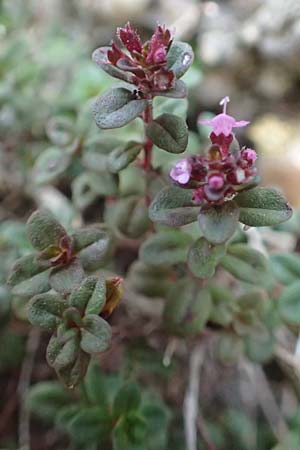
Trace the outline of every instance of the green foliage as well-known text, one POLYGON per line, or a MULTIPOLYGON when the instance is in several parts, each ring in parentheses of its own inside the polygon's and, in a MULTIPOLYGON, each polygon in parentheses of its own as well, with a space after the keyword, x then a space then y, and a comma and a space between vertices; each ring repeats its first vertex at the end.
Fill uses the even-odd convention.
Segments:
POLYGON ((199 211, 199 207, 194 207, 192 200, 192 192, 189 190, 185 190, 175 187, 166 187, 159 192, 151 204, 149 210, 149 216, 152 221, 171 226, 181 226, 196 221, 199 211))
POLYGON ((289 219, 292 214, 292 210, 282 195, 278 191, 265 188, 255 188, 248 191, 238 194, 235 199, 240 208, 240 221, 246 225, 258 227, 263 226, 269 226, 276 225, 289 219))
POLYGON ((120 128, 136 118, 144 111, 147 106, 147 100, 135 100, 135 96, 130 90, 123 88, 115 88, 104 94, 96 100, 93 106, 93 113, 97 126, 104 129, 111 128, 120 128))
POLYGON ((182 336, 193 336, 198 334, 204 327, 209 317, 211 309, 211 296, 209 292, 206 288, 201 289, 192 283, 187 279, 180 280, 173 285, 168 294, 168 298, 164 310, 164 322, 166 327, 169 332, 182 336), (178 296, 178 292, 182 292, 180 296, 178 296))
POLYGON ((292 325, 300 325, 299 297, 300 293, 300 281, 296 281, 284 289, 279 299, 279 310, 280 314, 284 321, 292 325))
POLYGON ((169 415, 165 406, 154 399, 150 403, 144 390, 143 392, 136 383, 124 380, 121 376, 114 374, 105 374, 94 361, 88 371, 80 397, 74 398, 57 382, 40 382, 30 389, 27 402, 28 406, 33 413, 48 423, 55 423, 58 428, 68 433, 74 445, 83 448, 89 448, 97 443, 107 447, 113 443, 113 450, 125 449, 132 450, 139 448, 145 448, 145 450, 163 450, 166 443, 169 415))
POLYGON ((199 225, 202 232, 205 238, 210 242, 214 244, 220 244, 226 242, 234 233, 236 229, 238 223, 239 217, 239 210, 234 202, 229 201, 220 206, 203 206, 200 211, 198 218, 199 225))
POLYGON ((140 249, 140 259, 146 264, 154 266, 165 266, 163 267, 171 266, 178 263, 186 261, 189 246, 192 241, 191 236, 179 230, 170 230, 166 231, 161 231, 156 234, 149 237, 143 244, 140 249))
POLYGON ((188 130, 185 121, 179 117, 172 114, 165 113, 159 116, 147 125, 146 130, 146 134, 156 146, 171 153, 180 153, 184 152, 187 146, 188 140, 188 130))
POLYGON ((232 244, 227 249, 227 254, 222 258, 221 263, 224 269, 225 269, 238 279, 253 284, 263 285, 267 282, 268 268, 267 261, 263 254, 258 251, 248 247, 246 244, 232 244))
POLYGON ((168 53, 168 68, 175 73, 177 79, 182 77, 189 68, 193 62, 194 57, 192 49, 190 45, 184 42, 174 41, 172 44, 170 49, 168 53))
POLYGON ((225 247, 222 245, 214 245, 209 242, 203 237, 193 243, 189 250, 187 262, 188 266, 191 271, 196 277, 203 278, 208 278, 212 277, 215 273, 216 268, 222 257, 225 255, 226 251, 225 247))

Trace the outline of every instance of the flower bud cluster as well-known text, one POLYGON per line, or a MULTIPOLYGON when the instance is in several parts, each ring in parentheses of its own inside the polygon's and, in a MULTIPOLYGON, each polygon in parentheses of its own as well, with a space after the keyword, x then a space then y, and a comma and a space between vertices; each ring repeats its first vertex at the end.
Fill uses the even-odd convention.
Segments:
POLYGON ((127 51, 125 54, 114 41, 108 50, 102 50, 106 52, 107 64, 110 64, 120 70, 130 74, 130 82, 136 86, 138 92, 141 97, 147 97, 153 92, 159 92, 168 90, 174 87, 175 77, 174 73, 167 69, 167 55, 172 42, 172 37, 170 31, 163 26, 158 25, 151 39, 143 44, 138 34, 131 26, 129 21, 124 28, 118 28, 117 33, 119 40, 127 51))
POLYGON ((212 126, 213 130, 210 135, 212 144, 206 156, 194 156, 178 161, 171 171, 170 174, 171 179, 181 186, 187 188, 193 188, 193 201, 198 204, 205 202, 210 203, 221 204, 226 200, 231 198, 244 186, 248 185, 253 181, 256 174, 255 162, 257 158, 255 150, 249 148, 235 149, 230 152, 230 146, 233 140, 234 136, 232 132, 232 128, 245 126, 250 122, 242 121, 237 122, 234 118, 226 114, 226 105, 230 98, 226 97, 221 103, 224 107, 223 113, 218 115, 209 121, 200 121, 200 123, 212 126))

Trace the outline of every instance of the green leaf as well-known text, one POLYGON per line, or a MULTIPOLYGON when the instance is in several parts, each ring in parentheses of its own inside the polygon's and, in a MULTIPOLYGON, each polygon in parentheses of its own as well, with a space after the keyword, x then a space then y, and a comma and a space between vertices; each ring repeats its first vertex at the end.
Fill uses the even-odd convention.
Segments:
POLYGON ((101 47, 95 50, 92 55, 92 58, 101 68, 103 70, 108 74, 113 77, 128 82, 132 79, 132 74, 129 73, 118 69, 118 68, 114 66, 110 63, 109 62, 107 58, 107 52, 112 48, 107 46, 105 47, 101 47))
POLYGON ((82 162, 83 166, 90 170, 102 173, 106 171, 108 167, 108 162, 110 153, 124 145, 121 139, 114 136, 107 136, 106 133, 104 135, 102 134, 94 136, 86 141, 84 144, 82 154, 82 162))
POLYGON ((175 80, 174 87, 165 91, 152 91, 152 95, 155 96, 168 97, 178 99, 182 99, 186 97, 187 95, 187 88, 185 83, 181 80, 175 80))
POLYGON ((102 371, 98 362, 92 359, 84 381, 86 393, 91 404, 96 404, 109 411, 113 399, 119 389, 121 381, 120 373, 107 374, 102 371))
MULTIPOLYGON (((83 408, 68 422, 68 429, 75 442, 85 447, 94 443, 100 444, 108 440, 112 425, 111 423, 111 419, 107 413, 107 411, 102 409, 100 405, 87 408, 83 408)), ((105 449, 109 447, 101 447, 105 449)))
POLYGON ((114 450, 139 450, 146 447, 141 447, 146 435, 146 424, 143 418, 139 414, 135 413, 131 413, 127 416, 124 416, 119 420, 114 428, 113 433, 113 446, 114 450))
POLYGON ((107 208, 107 222, 111 227, 124 236, 134 239, 141 237, 149 229, 150 221, 148 215, 148 209, 144 197, 141 198, 137 196, 129 196, 129 197, 121 199, 107 208))
POLYGON ((53 293, 45 293, 38 295, 34 296, 29 303, 28 308, 28 320, 34 325, 51 330, 55 329, 61 322, 63 313, 67 306, 67 301, 65 300, 57 294, 53 293))
POLYGON ((204 327, 210 314, 211 308, 211 296, 209 292, 206 288, 200 288, 192 283, 190 279, 186 279, 175 282, 169 292, 167 302, 165 303, 164 316, 164 322, 168 331, 181 336, 196 336, 204 327))
POLYGON ((282 318, 288 323, 292 325, 299 326, 300 324, 300 280, 292 284, 284 289, 279 299, 279 311, 282 318))
POLYGON ((99 314, 104 306, 106 299, 106 286, 104 281, 99 279, 95 276, 91 276, 84 279, 82 283, 78 289, 73 290, 70 296, 69 301, 70 306, 77 308, 81 313, 90 314, 99 314))
POLYGON ((71 398, 69 394, 63 386, 57 381, 45 381, 37 383, 30 388, 26 401, 26 405, 32 413, 46 422, 52 424, 58 411, 63 407, 71 402, 71 398))
POLYGON ((29 298, 35 295, 40 294, 46 292, 50 289, 49 278, 51 268, 48 270, 44 271, 35 275, 30 278, 19 283, 14 286, 12 290, 12 294, 25 298, 29 298))
POLYGON ((76 359, 77 353, 78 353, 80 340, 79 339, 79 331, 74 328, 70 329, 66 329, 65 325, 59 325, 56 333, 52 335, 48 344, 46 355, 47 361, 50 366, 56 369, 62 369, 69 366, 73 364, 76 359))
POLYGON ((45 184, 50 183, 55 181, 65 172, 68 167, 70 163, 70 155, 64 150, 60 149, 56 147, 52 147, 42 152, 36 160, 33 169, 33 173, 34 181, 38 184, 45 184))
POLYGON ((168 409, 162 404, 154 399, 150 402, 144 403, 142 406, 141 412, 147 424, 147 433, 146 440, 148 444, 147 450, 163 450, 167 448, 168 432, 168 423, 170 418, 170 414, 168 409))
POLYGON ((145 264, 140 261, 136 261, 131 265, 129 273, 128 280, 132 289, 136 292, 149 297, 165 297, 171 285, 170 270, 171 269, 159 266, 149 266, 145 264))
POLYGON ((172 230, 161 231, 156 234, 152 234, 141 246, 139 254, 142 261, 147 264, 157 266, 155 265, 170 266, 186 261, 189 246, 192 241, 192 237, 188 234, 180 230, 172 230))
POLYGON ((196 277, 203 278, 208 278, 213 276, 215 272, 217 265, 226 252, 226 249, 224 245, 214 245, 210 243, 204 238, 200 238, 190 247, 187 260, 188 266, 191 271, 196 277))
POLYGON ((148 100, 135 100, 134 94, 130 90, 123 88, 115 88, 107 92, 96 100, 93 106, 93 113, 97 126, 104 129, 109 129, 122 127, 136 118, 145 110, 148 104, 148 100))
POLYGON ((275 339, 267 329, 265 334, 252 334, 246 337, 245 341, 246 353, 249 359, 257 363, 261 364, 266 362, 270 360, 273 354, 275 345, 275 339))
POLYGON ((239 220, 243 223, 249 226, 259 227, 262 226, 272 226, 286 221, 292 216, 292 210, 281 193, 274 189, 270 189, 261 187, 259 188, 255 188, 241 193, 236 196, 235 199, 240 208, 240 216, 239 220))
POLYGON ((78 259, 74 259, 68 266, 55 268, 51 271, 49 279, 50 284, 52 288, 56 291, 65 295, 70 293, 74 288, 79 287, 85 275, 81 264, 78 259))
POLYGON ((121 146, 113 150, 110 154, 108 158, 108 167, 109 171, 113 173, 117 173, 127 167, 130 163, 134 161, 144 146, 140 142, 130 141, 126 145, 121 146))
POLYGON ((77 177, 76 177, 72 184, 72 197, 75 204, 80 210, 84 209, 92 203, 99 196, 111 196, 116 195, 118 190, 117 181, 113 175, 107 172, 102 172, 101 174, 92 172, 84 172, 77 177))
POLYGON ((27 222, 27 233, 30 240, 33 246, 38 250, 45 250, 49 245, 59 246, 60 240, 67 235, 66 231, 50 211, 46 210, 37 210, 30 216, 27 222))
POLYGON ((136 384, 131 381, 123 386, 118 392, 114 401, 113 408, 113 414, 115 418, 119 418, 120 416, 128 414, 130 412, 138 410, 141 403, 141 394, 140 390, 136 384))
POLYGON ((158 147, 167 151, 171 153, 180 153, 184 152, 187 146, 188 140, 188 129, 185 120, 178 116, 172 115, 174 114, 164 113, 155 119, 147 125, 146 130, 146 134, 149 139, 158 147))
POLYGON ((90 358, 91 357, 80 349, 80 334, 78 329, 74 328, 68 329, 64 324, 58 326, 56 333, 51 338, 47 347, 46 356, 48 364, 55 369, 59 378, 63 381, 65 385, 71 388, 75 386, 82 378, 86 372, 90 358))
POLYGON ((184 42, 177 41, 173 41, 167 55, 167 68, 173 71, 177 79, 181 78, 191 65, 193 63, 194 55, 193 51, 190 45, 184 42))
POLYGON ((39 259, 36 254, 30 254, 22 257, 17 260, 14 264, 11 269, 10 275, 7 282, 10 286, 15 287, 23 283, 28 281, 34 277, 34 276, 39 274, 47 270, 51 267, 51 263, 47 260, 39 259))
POLYGON ((72 235, 75 251, 80 251, 77 255, 83 268, 88 271, 93 271, 101 267, 106 263, 108 258, 111 254, 112 247, 112 243, 111 236, 104 230, 89 228, 79 230, 72 235))
POLYGON ((282 254, 274 254, 270 256, 270 260, 271 266, 272 271, 279 282, 288 285, 300 279, 300 254, 280 253, 282 254))
POLYGON ((244 347, 244 343, 242 339, 238 336, 232 333, 227 333, 219 334, 219 338, 217 344, 217 351, 219 359, 224 363, 230 365, 235 363, 240 357, 243 353, 244 347))
POLYGON ((57 369, 57 373, 59 377, 62 381, 68 388, 73 389, 78 383, 78 382, 82 380, 87 370, 90 359, 90 356, 83 351, 79 350, 77 354, 76 358, 73 364, 62 369, 57 369))
POLYGON ((88 353, 97 353, 105 351, 110 345, 112 334, 111 328, 107 322, 100 317, 94 314, 90 314, 85 316, 83 320, 83 325, 81 342, 81 346, 82 350, 88 353))
POLYGON ((204 205, 201 209, 198 218, 198 222, 201 230, 208 241, 214 244, 220 244, 226 242, 235 232, 238 224, 239 216, 239 210, 236 204, 232 201, 228 201, 221 205, 204 205))
POLYGON ((74 139, 75 135, 75 131, 73 121, 67 117, 61 116, 59 117, 54 117, 49 120, 46 127, 46 133, 51 142, 55 145, 61 147, 71 144, 74 139))
POLYGON ((77 230, 71 235, 72 243, 73 248, 75 253, 79 252, 87 248, 93 244, 101 241, 104 248, 106 248, 108 244, 105 244, 109 238, 108 233, 104 229, 93 227, 87 227, 85 228, 81 228, 77 230))
POLYGON ((152 221, 175 227, 182 226, 192 222, 196 221, 199 213, 199 207, 194 206, 192 199, 192 191, 173 186, 163 188, 156 196, 152 202, 149 209, 149 216, 152 221))
POLYGON ((221 263, 224 269, 231 273, 235 277, 243 281, 255 284, 264 285, 267 279, 268 271, 268 264, 264 255, 258 251, 249 247, 247 244, 235 244, 228 247, 227 251, 227 255, 222 258, 221 263))
POLYGON ((210 284, 209 289, 212 300, 212 306, 210 316, 210 320, 215 323, 227 327, 232 321, 235 313, 236 307, 236 302, 231 290, 219 285, 215 284, 210 284))

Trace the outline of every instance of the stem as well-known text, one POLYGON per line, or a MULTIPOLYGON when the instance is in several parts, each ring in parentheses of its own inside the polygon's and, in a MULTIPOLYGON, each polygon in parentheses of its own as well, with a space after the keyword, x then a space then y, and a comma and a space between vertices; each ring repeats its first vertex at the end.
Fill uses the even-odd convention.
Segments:
MULTIPOLYGON (((153 142, 147 137, 145 137, 144 146, 144 159, 143 168, 147 171, 151 170, 152 168, 152 156, 153 142)), ((152 103, 150 100, 147 107, 144 112, 142 117, 144 122, 145 127, 146 129, 146 125, 150 123, 153 119, 153 108, 152 103)))
POLYGON ((19 382, 18 387, 18 391, 20 404, 19 421, 19 425, 18 429, 19 433, 19 446, 20 450, 30 450, 30 413, 26 403, 34 362, 35 355, 38 349, 39 344, 40 340, 40 333, 39 329, 32 328, 29 334, 27 341, 26 347, 26 351, 21 370, 19 382))
POLYGON ((189 372, 189 380, 184 399, 183 410, 184 422, 184 426, 186 445, 187 450, 197 450, 197 419, 199 410, 198 407, 198 403, 200 379, 200 374, 204 358, 204 351, 203 347, 197 346, 192 350, 190 357, 189 372))

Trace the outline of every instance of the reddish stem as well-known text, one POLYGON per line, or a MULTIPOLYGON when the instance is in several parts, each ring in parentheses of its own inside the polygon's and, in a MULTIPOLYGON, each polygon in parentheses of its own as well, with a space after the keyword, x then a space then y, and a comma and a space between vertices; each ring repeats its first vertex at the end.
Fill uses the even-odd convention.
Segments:
MULTIPOLYGON (((152 155, 153 143, 150 139, 146 137, 144 143, 144 158, 143 167, 145 171, 148 171, 152 169, 152 155)), ((145 126, 150 123, 153 119, 153 107, 151 102, 149 101, 148 105, 144 112, 142 117, 144 122, 145 126)))

